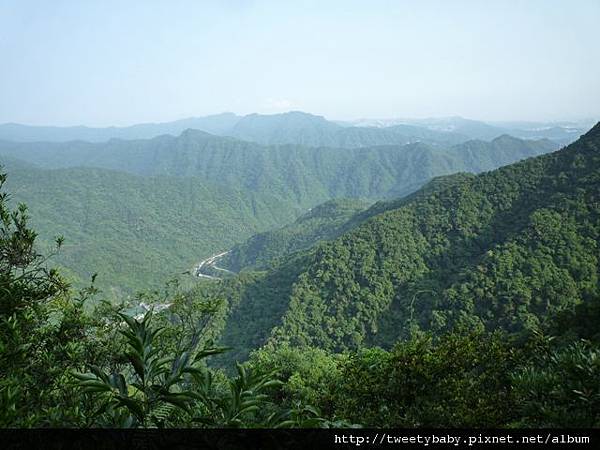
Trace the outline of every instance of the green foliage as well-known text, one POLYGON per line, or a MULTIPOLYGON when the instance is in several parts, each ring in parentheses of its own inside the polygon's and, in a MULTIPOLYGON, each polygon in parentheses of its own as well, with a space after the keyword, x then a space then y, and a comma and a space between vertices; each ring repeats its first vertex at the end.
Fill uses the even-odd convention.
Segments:
POLYGON ((247 428, 261 426, 279 427, 294 426, 326 426, 329 422, 321 418, 317 410, 307 405, 297 404, 295 409, 280 408, 271 403, 267 392, 281 385, 271 372, 260 372, 237 364, 237 377, 230 379, 217 375, 202 363, 205 358, 223 352, 226 348, 210 346, 181 352, 167 352, 168 347, 159 344, 159 336, 165 332, 165 328, 152 325, 153 312, 149 311, 140 321, 123 314, 117 316, 124 321, 125 328, 119 331, 125 337, 127 350, 124 356, 128 363, 124 371, 108 373, 96 365, 90 365, 87 373, 73 372, 76 385, 93 409, 85 418, 84 424, 88 426, 135 427, 195 426, 247 428))
POLYGON ((249 360, 250 366, 262 372, 271 372, 284 383, 275 395, 278 402, 287 407, 293 409, 296 404, 320 405, 324 410, 332 410, 328 405, 330 393, 341 376, 341 361, 348 358, 342 355, 335 355, 318 348, 302 347, 291 347, 285 344, 278 347, 266 346, 252 353, 249 360))
POLYGON ((600 427, 600 349, 584 341, 576 341, 566 347, 543 353, 532 355, 531 364, 514 374, 515 397, 519 399, 517 406, 520 419, 516 422, 516 426, 553 427, 574 427, 593 428, 600 427))
MULTIPOLYGON (((13 190, 19 200, 27 203, 36 216, 35 224, 45 244, 57 234, 69 235, 68 243, 55 261, 69 270, 75 281, 87 280, 92 273, 99 273, 98 285, 116 298, 140 289, 160 286, 165 279, 188 270, 198 261, 244 240, 257 233, 292 222, 300 213, 330 199, 343 197, 377 199, 404 195, 417 189, 432 177, 459 171, 482 171, 525 157, 547 152, 557 148, 553 143, 502 139, 491 142, 480 141, 449 148, 438 148, 419 142, 401 147, 396 145, 346 149, 305 147, 297 145, 266 146, 189 130, 177 137, 163 136, 148 140, 131 141, 115 140, 95 144, 79 141, 63 143, 20 143, 0 142, 1 161, 11 166, 13 190), (19 160, 36 164, 37 169, 19 160)), ((319 239, 334 237, 336 233, 320 235, 312 222, 306 238, 286 235, 284 252, 304 248, 319 239)), ((267 256, 281 256, 281 252, 266 248, 267 256)))
POLYGON ((319 349, 297 348, 285 346, 275 349, 266 348, 254 354, 249 364, 261 368, 274 367, 284 384, 275 397, 285 405, 301 402, 316 405, 323 413, 323 417, 334 421, 344 417, 345 423, 358 423, 370 427, 490 427, 508 423, 512 419, 515 399, 511 394, 510 373, 521 361, 520 353, 500 334, 457 332, 435 339, 429 335, 420 335, 398 343, 390 352, 376 347, 341 355, 333 355, 319 349))
POLYGON ((106 373, 97 365, 90 365, 90 373, 73 373, 83 394, 91 394, 98 408, 91 417, 93 425, 128 427, 164 426, 168 421, 169 405, 189 413, 194 394, 185 387, 185 376, 200 373, 199 363, 208 356, 222 352, 224 348, 208 347, 195 351, 187 351, 174 355, 166 355, 163 348, 155 344, 158 336, 165 330, 151 326, 152 311, 149 311, 140 322, 124 314, 118 315, 126 324, 126 328, 120 331, 126 339, 128 350, 125 356, 130 364, 129 377, 123 373, 106 373))
POLYGON ((257 234, 246 241, 233 247, 220 263, 234 271, 238 272, 242 269, 263 269, 284 263, 294 252, 310 248, 318 242, 332 239, 340 235, 346 223, 367 206, 366 202, 348 199, 340 199, 329 201, 315 207, 291 224, 276 230, 257 234))
POLYGON ((303 265, 303 259, 291 258, 284 265, 285 270, 281 270, 269 272, 243 272, 238 276, 218 283, 206 284, 202 286, 196 291, 201 298, 215 298, 222 299, 227 306, 224 318, 224 326, 218 330, 220 341, 223 345, 230 347, 233 350, 217 357, 213 360, 220 366, 229 366, 235 361, 242 361, 246 359, 250 351, 261 346, 268 338, 271 329, 277 325, 287 309, 291 287, 299 271, 303 265))
POLYGON ((280 234, 289 238, 280 255, 293 253, 264 272, 247 272, 220 282, 199 284, 194 290, 167 289, 140 295, 135 299, 155 306, 138 321, 133 308, 114 317, 99 309, 87 314, 84 303, 98 292, 93 285, 75 294, 36 250, 36 233, 29 228, 25 206, 10 211, 6 194, 0 195, 0 416, 1 426, 221 427, 386 426, 401 427, 600 426, 600 374, 597 321, 599 291, 598 246, 600 234, 600 124, 577 143, 560 152, 475 177, 461 175, 443 180, 404 200, 377 204, 341 225, 332 218, 330 241, 320 239, 310 215, 280 234), (265 345, 244 364, 237 364, 234 377, 206 365, 206 357, 224 352, 211 343, 222 332, 222 343, 242 344, 232 359, 244 358, 251 349, 265 345), (315 239, 319 242, 308 251, 295 251, 315 239))
POLYGON ((201 401, 204 414, 195 417, 193 421, 204 425, 222 427, 247 428, 272 424, 272 416, 265 418, 262 409, 268 405, 268 397, 264 392, 280 384, 279 380, 273 378, 271 374, 252 371, 237 363, 237 376, 227 382, 227 390, 221 391, 213 386, 213 374, 209 371, 205 371, 202 377, 196 376, 199 388, 195 397, 201 401))
POLYGON ((104 143, 92 144, 83 142, 55 143, 20 143, 0 142, 0 154, 10 158, 18 158, 45 168, 91 167, 123 171, 136 175, 147 176, 189 177, 229 188, 268 195, 308 208, 332 198, 371 198, 396 197, 415 191, 432 177, 462 171, 481 172, 531 156, 535 156, 555 150, 558 146, 548 141, 528 141, 507 137, 500 137, 491 142, 474 141, 454 146, 431 146, 423 142, 417 142, 407 145, 381 145, 340 150, 334 147, 311 147, 296 145, 266 146, 234 139, 214 136, 196 130, 188 130, 177 137, 161 136, 150 140, 130 141, 112 140, 104 143))
MULTIPOLYGON (((598 243, 600 239, 600 179, 600 161, 596 137, 589 135, 560 152, 532 159, 475 177, 462 177, 443 188, 415 195, 391 208, 372 207, 383 211, 370 217, 332 242, 321 243, 296 261, 305 263, 292 279, 287 310, 271 333, 272 342, 315 346, 331 350, 351 349, 366 345, 392 346, 398 339, 407 338, 414 329, 429 330, 437 334, 453 329, 457 325, 474 329, 504 329, 524 337, 535 331, 548 329, 552 318, 598 297, 598 243)), ((275 269, 281 275, 286 268, 275 269)))
MULTIPOLYGON (((0 192, 0 426, 36 426, 52 424, 77 416, 77 406, 72 400, 69 390, 63 388, 70 367, 87 357, 97 357, 100 361, 102 350, 101 340, 90 346, 93 322, 84 316, 82 306, 86 299, 94 293, 94 287, 81 291, 78 297, 68 291, 68 287, 57 271, 46 266, 46 258, 36 251, 36 234, 29 226, 26 206, 20 205, 12 212, 7 205, 8 197, 5 192, 0 192)), ((4 184, 7 175, 1 174, 0 179, 0 189, 4 184)), ((56 244, 59 248, 64 239, 56 238, 56 244)))
MULTIPOLYGON (((17 311, 27 307, 34 308, 36 304, 52 297, 66 290, 66 285, 56 271, 48 270, 44 265, 44 258, 33 248, 37 234, 28 225, 27 205, 20 203, 14 211, 9 211, 8 196, 5 192, 0 192, 0 290, 2 297, 0 305, 0 314, 10 317, 17 311)), ((7 179, 6 174, 0 174, 0 189, 2 189, 7 179)), ((61 247, 63 238, 56 238, 56 246, 61 247)), ((18 319, 13 316, 13 322, 18 319)))
POLYGON ((491 427, 506 423, 512 416, 515 401, 510 392, 509 373, 516 366, 518 358, 505 337, 499 334, 489 335, 478 333, 455 333, 442 336, 437 342, 429 336, 417 336, 405 342, 398 343, 389 353, 378 349, 364 350, 353 356, 341 366, 332 401, 337 415, 361 422, 367 426, 414 427, 491 427))
POLYGON ((357 422, 367 427, 532 427, 598 427, 598 347, 582 341, 575 341, 566 346, 556 345, 556 340, 535 334, 525 342, 518 343, 499 332, 456 330, 436 338, 429 334, 416 334, 406 341, 398 342, 390 352, 379 348, 367 348, 354 352, 336 355, 317 349, 282 346, 278 348, 266 347, 252 354, 249 365, 260 370, 274 369, 276 374, 283 382, 282 386, 271 394, 273 400, 293 410, 295 404, 314 404, 322 420, 336 422, 343 418, 344 427, 357 422))
MULTIPOLYGON (((40 170, 25 166, 12 166, 10 185, 18 195, 14 198, 27 202, 34 216, 32 221, 40 235, 39 246, 49 253, 55 235, 61 233, 69 237, 53 260, 55 264, 68 268, 74 283, 82 288, 93 273, 98 273, 97 286, 110 296, 117 299, 136 290, 159 288, 167 279, 191 270, 198 261, 230 246, 258 232, 293 220, 298 210, 294 202, 275 198, 267 194, 259 196, 233 189, 211 185, 202 180, 190 178, 158 177, 138 177, 120 172, 92 169, 40 170)), ((192 276, 183 278, 193 282, 192 276)))

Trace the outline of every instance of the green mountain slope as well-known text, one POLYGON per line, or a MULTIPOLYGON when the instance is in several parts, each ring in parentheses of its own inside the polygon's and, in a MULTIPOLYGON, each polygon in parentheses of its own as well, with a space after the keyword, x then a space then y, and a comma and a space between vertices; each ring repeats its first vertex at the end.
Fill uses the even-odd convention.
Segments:
POLYGON ((69 273, 80 280, 86 280, 97 271, 99 287, 117 291, 159 287, 171 276, 189 270, 198 261, 230 246, 258 232, 292 221, 300 211, 294 203, 275 196, 260 195, 210 184, 196 178, 140 177, 126 173, 102 169, 83 168, 43 170, 13 159, 0 158, 9 176, 7 185, 13 193, 13 202, 26 202, 42 243, 49 243, 57 235, 65 235, 65 246, 52 261, 69 269, 69 273))
POLYGON ((419 143, 402 146, 382 146, 347 149, 306 147, 294 145, 266 146, 234 139, 219 137, 198 131, 188 130, 177 137, 163 136, 149 140, 124 141, 116 140, 98 144, 80 142, 58 143, 22 143, 0 142, 0 154, 23 159, 46 168, 57 168, 87 166, 126 171, 137 175, 152 176, 158 175, 196 177, 231 187, 288 196, 307 208, 335 197, 376 198, 401 196, 416 190, 432 177, 461 171, 478 172, 513 162, 524 157, 539 155, 556 149, 557 145, 549 141, 524 141, 503 136, 490 142, 472 141, 443 149, 419 143))
POLYGON ((365 209, 368 203, 358 200, 341 199, 329 201, 313 208, 294 222, 279 229, 258 234, 241 244, 234 246, 231 250, 218 264, 238 273, 242 269, 254 268, 258 269, 276 265, 294 252, 307 249, 320 241, 334 238, 341 234, 342 227, 354 216, 365 209))
MULTIPOLYGON (((298 254, 287 264, 238 286, 236 294, 231 296, 231 318, 224 331, 223 342, 248 350, 267 342, 314 346, 335 350, 371 344, 388 346, 417 328, 440 333, 457 325, 491 329, 500 327, 518 335, 545 328, 550 318, 599 296, 600 186, 600 124, 577 142, 558 152, 526 160, 476 177, 460 175, 454 180, 401 201, 391 210, 392 204, 333 241, 321 243, 307 252, 298 254), (240 331, 241 320, 247 327, 240 331)), ((243 357, 243 349, 235 356, 243 357)))
MULTIPOLYGON (((101 268, 117 275, 104 278, 114 286, 133 288, 153 286, 165 281, 164 274, 181 272, 196 261, 209 257, 211 253, 224 251, 258 232, 275 228, 291 222, 308 209, 334 198, 363 198, 373 200, 404 195, 413 192, 433 177, 460 171, 482 171, 525 157, 551 151, 556 145, 548 141, 524 141, 503 136, 491 142, 474 141, 443 149, 417 143, 404 146, 383 146, 352 149, 315 148, 290 145, 268 146, 188 130, 178 137, 163 136, 149 140, 124 141, 116 140, 96 144, 77 141, 66 143, 0 143, 0 160, 20 158, 41 167, 30 172, 23 167, 10 178, 17 190, 17 199, 26 201, 36 212, 38 229, 48 236, 61 233, 79 242, 58 261, 82 277, 101 268), (82 209, 91 214, 91 219, 81 219, 82 209), (146 255, 152 255, 151 262, 145 263, 146 255), (145 223, 141 229, 136 224, 139 220, 145 223)), ((287 252, 305 248, 321 237, 332 238, 338 235, 319 231, 315 220, 305 236, 297 236, 289 247, 275 250, 273 245, 263 250, 271 256, 284 256, 287 252)))
POLYGON ((447 176, 436 177, 414 193, 398 199, 378 201, 368 209, 365 201, 350 199, 341 199, 331 200, 315 207, 292 223, 278 229, 257 234, 244 242, 233 247, 228 254, 219 259, 219 265, 236 272, 243 270, 252 270, 272 268, 291 258, 293 253, 307 249, 324 240, 331 240, 354 228, 372 217, 389 210, 396 209, 416 198, 428 195, 476 176, 468 173, 460 173, 447 176))

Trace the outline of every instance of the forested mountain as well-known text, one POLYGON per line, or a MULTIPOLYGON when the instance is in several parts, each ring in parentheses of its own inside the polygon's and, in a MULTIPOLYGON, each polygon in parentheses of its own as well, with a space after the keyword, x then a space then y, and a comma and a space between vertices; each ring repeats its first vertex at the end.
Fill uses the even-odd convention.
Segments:
POLYGON ((257 234, 241 244, 234 246, 228 254, 218 263, 237 273, 242 269, 255 268, 263 268, 277 264, 279 260, 287 259, 291 253, 308 248, 320 241, 334 238, 341 234, 343 227, 355 216, 366 208, 368 203, 363 201, 350 199, 337 199, 328 201, 313 208, 294 222, 279 229, 257 234))
POLYGON ((210 287, 227 292, 232 308, 224 333, 224 342, 251 349, 269 342, 273 345, 313 346, 330 350, 348 349, 370 344, 389 346, 418 329, 440 334, 457 327, 492 330, 499 328, 521 336, 548 329, 552 320, 582 304, 597 301, 600 293, 598 289, 600 225, 600 123, 577 142, 558 152, 530 159, 477 176, 450 177, 401 202, 373 205, 382 212, 369 216, 334 241, 321 243, 308 252, 300 253, 273 271, 210 287), (243 330, 237 325, 243 320, 246 325, 243 330))
POLYGON ((45 168, 57 168, 87 166, 125 171, 138 175, 192 176, 235 187, 290 196, 308 208, 333 197, 356 197, 377 198, 402 195, 414 191, 432 177, 461 171, 478 172, 491 169, 525 157, 538 155, 556 149, 557 145, 549 141, 524 141, 507 137, 500 137, 490 142, 471 141, 446 148, 435 148, 421 142, 403 146, 382 146, 346 149, 289 145, 266 146, 230 138, 219 137, 198 131, 188 130, 177 137, 163 136, 148 140, 125 141, 117 140, 94 144, 82 142, 56 143, 22 143, 0 142, 0 154, 26 160, 45 168))
MULTIPOLYGON (((282 226, 310 208, 334 198, 360 198, 372 200, 397 197, 413 192, 433 177, 460 171, 477 172, 555 149, 556 145, 549 141, 525 141, 503 136, 490 142, 471 141, 444 149, 418 143, 402 146, 382 146, 351 149, 319 148, 293 145, 267 146, 188 129, 178 137, 163 136, 148 140, 111 140, 105 143, 70 142, 66 143, 22 143, 0 142, 0 162, 20 158, 36 165, 39 169, 27 168, 20 164, 14 172, 9 165, 9 185, 15 190, 15 199, 29 204, 45 241, 60 233, 71 237, 57 261, 82 278, 95 270, 100 272, 99 285, 132 289, 162 283, 165 274, 180 273, 214 252, 223 251, 258 232, 282 226), (119 233, 120 241, 109 238, 115 233, 119 233), (89 215, 82 219, 83 210, 89 215)), ((313 243, 320 233, 331 239, 331 232, 317 230, 318 221, 312 220, 313 234, 299 239, 297 243, 277 250, 267 244, 264 252, 282 255, 313 243)), ((247 264, 241 247, 229 256, 241 257, 244 261, 233 262, 233 268, 247 264)), ((331 224, 342 225, 338 216, 331 224)))
POLYGON ((342 199, 332 200, 319 205, 300 217, 296 221, 281 228, 257 234, 244 242, 233 247, 228 254, 219 259, 219 264, 235 272, 271 268, 285 262, 288 258, 293 258, 292 254, 301 250, 310 248, 321 241, 334 239, 372 217, 389 210, 396 209, 416 198, 420 198, 476 176, 469 173, 459 173, 451 175, 436 177, 417 191, 404 197, 391 200, 380 200, 367 209, 368 202, 351 199, 342 199))
MULTIPOLYGON (((267 269, 200 283, 187 292, 175 285, 134 299, 146 313, 131 312, 132 303, 97 303, 93 287, 76 292, 66 285, 60 272, 48 268, 38 250, 23 207, 8 210, 4 175, 0 176, 1 250, 2 256, 0 318, 0 422, 1 426, 158 427, 206 426, 211 427, 348 427, 356 424, 371 427, 594 427, 600 425, 599 344, 600 139, 600 123, 583 138, 561 151, 533 158, 481 175, 461 174, 439 177, 406 198, 378 202, 366 210, 351 202, 338 201, 323 204, 284 229, 268 234, 249 261, 267 269), (231 374, 231 361, 245 359, 251 357, 231 374), (233 351, 214 345, 214 338, 233 347, 233 351), (266 260, 273 255, 280 259, 274 264, 266 260), (224 371, 214 369, 214 363, 226 366, 224 371), (316 232, 322 222, 325 237, 316 232), (300 249, 317 240, 309 250, 300 249)), ((120 232, 105 222, 123 206, 111 186, 148 199, 170 212, 168 203, 152 197, 170 189, 170 177, 143 177, 127 188, 134 175, 95 168, 38 169, 6 157, 5 161, 24 182, 12 185, 15 198, 50 176, 54 186, 62 179, 72 201, 93 203, 108 192, 114 206, 99 205, 103 217, 94 217, 84 204, 75 205, 84 226, 110 230, 103 242, 119 241, 120 232), (85 177, 90 190, 82 197, 77 192, 78 176, 85 177)), ((191 200, 173 206, 180 211, 192 208, 198 187, 194 177, 178 177, 174 189, 189 189, 191 200)), ((36 190, 31 197, 41 215, 51 217, 55 193, 36 190)), ((220 221, 231 219, 246 204, 236 196, 220 221)), ((198 191, 202 199, 212 192, 222 196, 232 192, 216 186, 198 191)), ((155 233, 146 223, 134 220, 132 231, 155 233)), ((181 216, 179 226, 186 227, 188 218, 181 216)))
POLYGON ((527 448, 532 442, 593 448, 600 437, 600 0, 558 1, 188 1, 0 1, 0 248, 0 449, 139 448, 197 448, 285 450, 356 447, 363 450, 406 444, 435 448, 527 448))
POLYGON ((9 174, 7 185, 12 192, 12 202, 26 202, 40 236, 40 243, 45 249, 58 234, 66 237, 65 245, 52 261, 67 268, 80 282, 86 282, 93 273, 98 273, 97 284, 113 296, 120 293, 159 287, 172 276, 191 269, 197 261, 255 234, 293 220, 301 210, 296 202, 264 193, 260 195, 209 183, 205 180, 191 177, 181 178, 163 176, 143 177, 106 169, 80 168, 44 170, 13 159, 0 158, 9 174))

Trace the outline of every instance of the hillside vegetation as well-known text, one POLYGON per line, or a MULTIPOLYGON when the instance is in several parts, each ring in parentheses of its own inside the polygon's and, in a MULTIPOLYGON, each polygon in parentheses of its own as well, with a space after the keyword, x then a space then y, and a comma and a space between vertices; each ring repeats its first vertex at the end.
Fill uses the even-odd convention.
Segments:
MULTIPOLYGON (((265 243, 281 241, 284 257, 274 247, 262 246, 250 260, 266 269, 259 272, 247 270, 227 279, 206 281, 187 291, 172 283, 162 291, 147 292, 136 298, 151 305, 146 313, 131 317, 133 302, 99 303, 94 285, 75 292, 57 270, 49 268, 38 248, 25 205, 11 208, 5 189, 6 176, 0 174, 0 427, 219 427, 476 427, 600 427, 600 332, 599 252, 600 230, 600 123, 580 140, 561 151, 529 159, 482 175, 459 174, 435 179, 410 197, 377 203, 365 210, 352 202, 331 202, 311 211, 293 224, 266 236, 265 243), (319 236, 313 224, 321 221, 332 234, 319 236), (229 362, 249 358, 233 371, 229 362), (215 345, 215 339, 232 346, 234 351, 215 345), (316 239, 316 244, 306 250, 300 249, 316 239)), ((12 160, 14 171, 25 170, 25 187, 48 176, 100 177, 96 190, 106 189, 109 176, 113 185, 124 188, 131 175, 97 169, 38 170, 12 160)), ((151 198, 151 188, 167 189, 170 178, 147 177, 148 188, 140 193, 151 198)), ((195 193, 194 177, 177 179, 195 193)), ((37 192, 34 197, 49 203, 51 194, 37 192)), ((59 252, 66 242, 60 237, 53 242, 59 252)), ((127 193, 135 196, 139 183, 127 193)), ((84 199, 94 200, 95 191, 84 199)))
POLYGON ((472 141, 446 148, 435 148, 423 143, 400 146, 379 146, 349 149, 304 147, 299 145, 265 146, 249 142, 215 136, 199 131, 188 130, 177 137, 163 136, 154 139, 129 141, 117 140, 96 144, 83 142, 53 143, 22 143, 0 142, 0 154, 28 161, 43 168, 93 167, 124 171, 137 175, 154 176, 197 177, 231 187, 285 195, 297 201, 310 203, 310 207, 334 197, 354 197, 377 198, 404 195, 417 189, 432 177, 461 171, 478 172, 495 168, 526 157, 534 156, 558 149, 556 144, 548 140, 528 141, 502 136, 490 142, 472 141))
POLYGON ((310 248, 319 241, 332 239, 341 234, 343 227, 349 220, 367 207, 368 203, 360 200, 341 199, 329 201, 315 207, 300 217, 294 222, 279 229, 256 234, 246 241, 233 247, 230 252, 219 262, 231 270, 237 272, 243 269, 254 268, 263 268, 283 262, 294 252, 310 248))
POLYGON ((524 161, 482 175, 450 177, 402 201, 377 204, 363 214, 363 221, 353 218, 350 230, 331 242, 323 242, 271 272, 263 273, 238 289, 238 295, 230 298, 233 319, 225 327, 224 342, 251 349, 269 342, 278 345, 313 346, 329 350, 355 349, 365 345, 382 345, 387 347, 419 330, 441 334, 458 327, 487 330, 502 329, 522 336, 546 330, 551 319, 598 298, 598 242, 600 238, 600 135, 597 126, 579 141, 558 152, 524 161), (236 329, 242 318, 247 325, 242 332, 236 329))
MULTIPOLYGON (((270 146, 189 130, 177 137, 163 136, 148 140, 113 140, 103 143, 74 141, 65 143, 26 143, 0 142, 0 163, 8 164, 9 182, 16 201, 23 201, 30 205, 43 242, 61 234, 71 237, 57 260, 77 279, 86 279, 95 271, 99 272, 98 286, 128 292, 162 283, 172 274, 180 274, 211 254, 225 251, 256 233, 281 227, 312 208, 331 199, 350 198, 371 201, 404 196, 416 190, 433 177, 458 172, 478 172, 554 150, 557 145, 548 140, 528 141, 502 136, 490 141, 470 141, 446 148, 433 147, 424 143, 346 149, 292 145, 270 146)), ((264 251, 283 256, 289 251, 303 249, 322 238, 332 238, 338 234, 318 228, 330 219, 302 224, 314 230, 313 234, 288 246, 277 244, 264 251)), ((229 257, 247 258, 237 248, 229 257)), ((236 270, 249 261, 231 262, 236 270)), ((342 221, 339 216, 333 221, 340 226, 342 221)))
POLYGON ((66 268, 78 285, 87 283, 92 274, 98 273, 97 284, 115 297, 138 290, 160 287, 170 278, 192 269, 196 262, 257 233, 293 220, 300 212, 297 203, 269 194, 259 195, 210 183, 196 178, 181 178, 161 176, 141 177, 121 172, 103 169, 83 168, 44 170, 19 162, 4 160, 6 170, 10 171, 7 185, 12 192, 11 201, 28 203, 33 222, 40 234, 39 245, 45 250, 57 234, 67 237, 65 244, 52 261, 66 268))

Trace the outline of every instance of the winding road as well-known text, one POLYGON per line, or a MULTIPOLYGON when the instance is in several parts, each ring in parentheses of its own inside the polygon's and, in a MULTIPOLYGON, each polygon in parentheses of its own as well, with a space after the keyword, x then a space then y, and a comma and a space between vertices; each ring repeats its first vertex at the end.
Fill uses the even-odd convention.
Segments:
MULTIPOLYGON (((206 273, 208 271, 220 271, 229 274, 234 274, 236 273, 216 265, 216 264, 223 256, 227 255, 230 251, 225 251, 211 256, 208 258, 199 262, 192 271, 193 274, 198 277, 214 280, 220 280, 220 277, 206 273)), ((137 314, 131 313, 135 320, 142 320, 146 313, 151 310, 155 313, 157 313, 169 308, 171 303, 146 304, 144 301, 138 304, 137 310, 138 308, 137 314)))
POLYGON ((225 268, 218 267, 216 264, 223 256, 227 255, 231 251, 226 251, 211 256, 208 258, 198 263, 193 272, 197 277, 217 280, 222 278, 217 276, 206 273, 211 269, 214 271, 219 271, 231 274, 235 273, 225 268))

